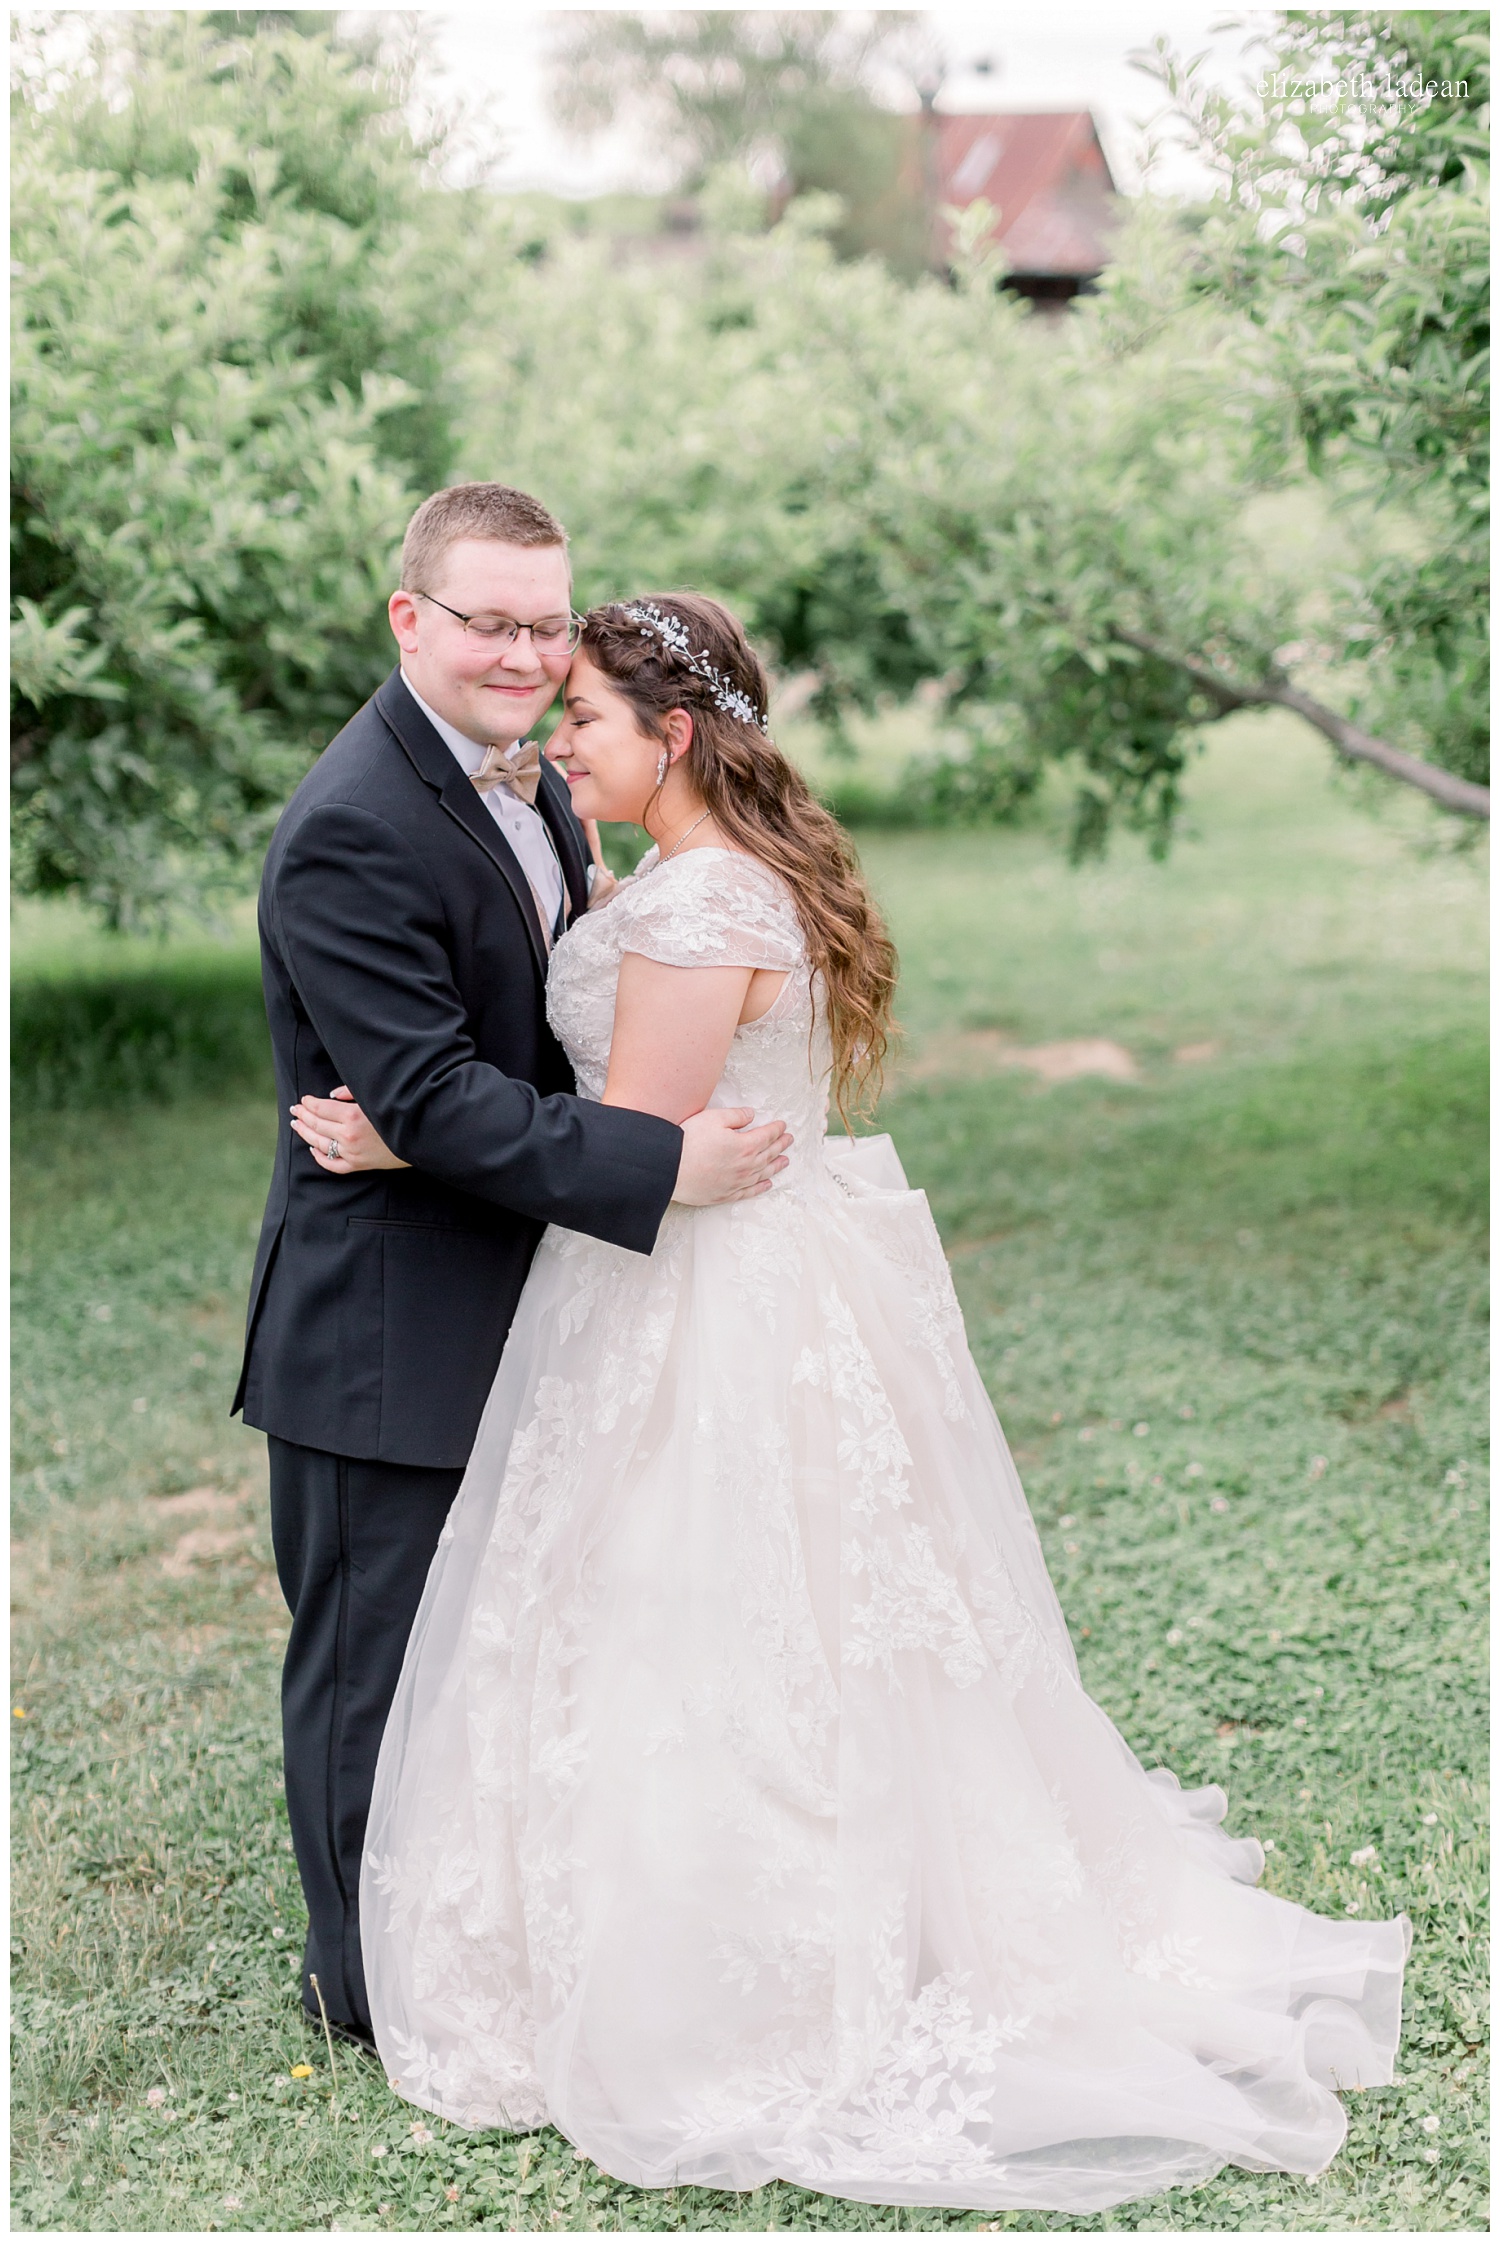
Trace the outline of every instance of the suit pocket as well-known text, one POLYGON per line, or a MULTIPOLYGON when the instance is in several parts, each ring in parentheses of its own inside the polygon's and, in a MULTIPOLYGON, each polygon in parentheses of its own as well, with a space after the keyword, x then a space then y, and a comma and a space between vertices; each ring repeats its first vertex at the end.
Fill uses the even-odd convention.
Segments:
POLYGON ((400 1235, 431 1236, 448 1239, 484 1239, 488 1233, 455 1224, 405 1219, 351 1216, 347 1218, 348 1227, 393 1233, 400 1235))
POLYGON ((381 1453, 415 1460, 446 1461, 466 1456, 495 1372, 530 1257, 531 1236, 517 1224, 506 1238, 444 1224, 350 1216, 350 1236, 379 1261, 381 1453))

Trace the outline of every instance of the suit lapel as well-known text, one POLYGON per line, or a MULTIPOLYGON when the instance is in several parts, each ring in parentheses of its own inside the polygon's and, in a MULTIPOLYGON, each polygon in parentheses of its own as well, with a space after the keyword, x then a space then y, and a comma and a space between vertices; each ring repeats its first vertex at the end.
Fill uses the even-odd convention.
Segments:
POLYGON ((569 900, 569 920, 585 911, 588 904, 587 871, 590 859, 582 827, 572 808, 566 782, 544 758, 536 805, 551 833, 557 849, 569 900))
POLYGON ((517 903, 539 974, 546 980, 547 954, 531 882, 465 772, 414 702, 396 670, 376 693, 374 702, 421 777, 437 791, 442 806, 485 852, 507 883, 517 903))

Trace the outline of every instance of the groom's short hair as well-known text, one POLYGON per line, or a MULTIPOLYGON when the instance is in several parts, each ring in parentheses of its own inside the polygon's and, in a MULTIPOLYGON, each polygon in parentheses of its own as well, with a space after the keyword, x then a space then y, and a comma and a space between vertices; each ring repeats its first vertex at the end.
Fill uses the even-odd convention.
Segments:
POLYGON ((432 494, 418 507, 407 528, 402 546, 400 584, 405 591, 426 590, 437 577, 444 555, 453 544, 464 539, 485 539, 528 548, 567 547, 566 531, 539 501, 522 491, 497 483, 463 483, 432 494))

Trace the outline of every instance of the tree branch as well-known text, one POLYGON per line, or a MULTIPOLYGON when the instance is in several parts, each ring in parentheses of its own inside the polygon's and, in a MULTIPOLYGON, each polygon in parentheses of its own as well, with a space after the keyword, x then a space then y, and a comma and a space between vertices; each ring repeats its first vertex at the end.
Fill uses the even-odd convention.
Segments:
POLYGON ((1241 707, 1278 705, 1292 710, 1325 736, 1345 760, 1367 763, 1421 791, 1451 813, 1488 821, 1490 814, 1490 790, 1419 759, 1362 730, 1285 679, 1274 675, 1262 684, 1225 678, 1212 668, 1138 633, 1116 625, 1112 635, 1142 652, 1175 665, 1219 702, 1222 714, 1241 707))

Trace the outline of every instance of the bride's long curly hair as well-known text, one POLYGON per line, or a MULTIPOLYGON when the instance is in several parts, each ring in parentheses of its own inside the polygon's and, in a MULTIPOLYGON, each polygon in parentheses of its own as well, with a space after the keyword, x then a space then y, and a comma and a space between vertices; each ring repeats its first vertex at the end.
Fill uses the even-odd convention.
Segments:
POLYGON ((662 740, 669 711, 681 707, 693 716, 693 739, 683 763, 720 833, 783 877, 793 898, 812 965, 823 978, 832 1051, 832 1097, 843 1122, 873 1109, 893 1034, 892 1003, 898 968, 896 952, 859 869, 849 838, 761 727, 715 705, 714 686, 628 611, 646 605, 681 623, 692 651, 705 659, 761 715, 768 710, 767 676, 736 618, 717 602, 701 595, 674 593, 597 607, 585 617, 580 649, 630 704, 644 733, 662 740))

